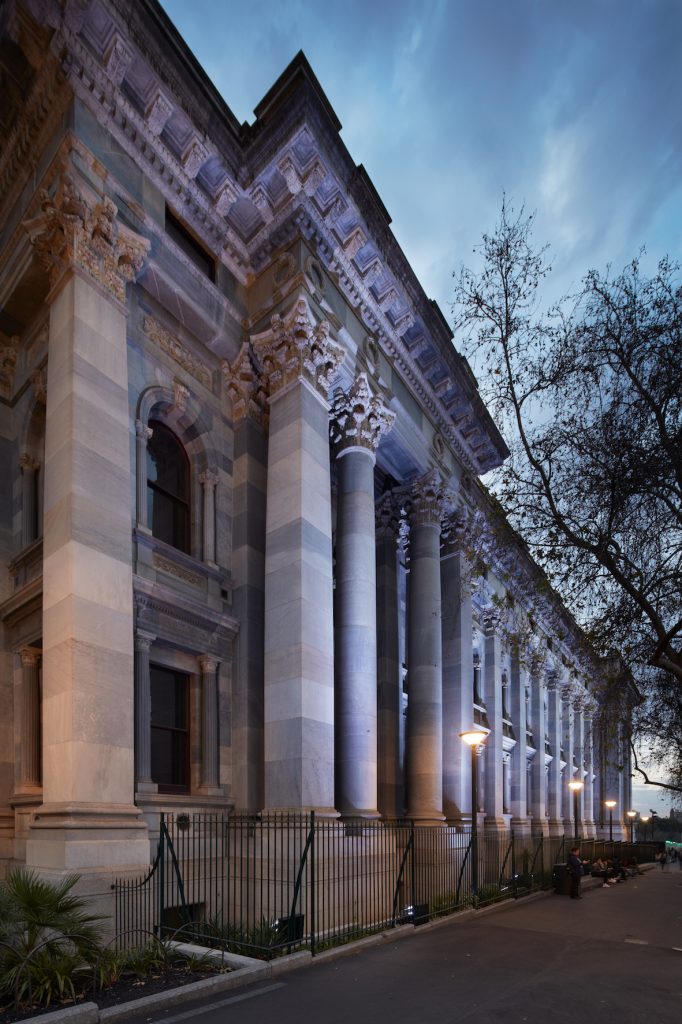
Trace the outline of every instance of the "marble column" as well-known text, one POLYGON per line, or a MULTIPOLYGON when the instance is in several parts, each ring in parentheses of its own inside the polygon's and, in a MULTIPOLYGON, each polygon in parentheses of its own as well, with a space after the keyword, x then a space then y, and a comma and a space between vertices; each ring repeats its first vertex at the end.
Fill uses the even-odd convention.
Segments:
POLYGON ((526 687, 528 683, 528 675, 526 667, 522 664, 516 652, 512 654, 510 689, 511 714, 516 738, 516 745, 511 753, 511 797, 510 810, 512 815, 511 827, 521 834, 528 834, 530 830, 527 785, 527 720, 526 687))
POLYGON ((37 487, 36 483, 39 466, 38 460, 25 452, 20 457, 19 461, 22 472, 22 547, 26 547, 40 536, 41 532, 38 522, 37 493, 37 487))
POLYGON ((394 820, 403 816, 405 809, 405 797, 401 758, 402 690, 402 667, 400 651, 398 568, 399 552, 399 508, 390 492, 381 501, 377 509, 376 530, 377 683, 377 751, 378 778, 377 787, 379 812, 385 820, 394 820))
POLYGON ((335 630, 335 720, 336 806, 343 817, 377 818, 377 691, 376 556, 374 484, 375 454, 382 435, 392 426, 395 416, 385 408, 382 399, 371 392, 366 375, 361 374, 346 392, 336 391, 332 407, 331 437, 337 468, 337 482, 335 630))
POLYGON ((574 694, 574 688, 570 685, 564 687, 562 691, 562 746, 566 765, 563 775, 563 780, 561 796, 564 833, 569 836, 574 834, 573 794, 568 784, 576 779, 574 767, 574 712, 573 708, 574 694))
POLYGON ((562 809, 562 771, 561 767, 562 721, 561 687, 555 672, 548 672, 546 680, 548 715, 548 734, 552 760, 549 766, 547 785, 547 801, 549 836, 555 836, 564 835, 564 823, 562 809))
POLYGON ((530 679, 530 708, 533 739, 535 751, 531 765, 532 784, 531 789, 531 808, 532 830, 534 835, 547 834, 546 775, 545 742, 546 731, 545 708, 545 693, 543 685, 544 669, 537 659, 531 662, 530 679))
POLYGON ((41 709, 40 686, 40 665, 41 651, 31 647, 24 647, 19 652, 21 663, 20 743, 20 760, 17 793, 33 792, 41 786, 41 709))
POLYGON ((202 515, 203 561, 212 566, 216 565, 215 536, 215 499, 218 477, 216 473, 206 469, 199 477, 203 492, 202 515))
POLYGON ((217 795, 221 792, 219 786, 219 744, 217 671, 219 664, 218 660, 207 654, 199 659, 201 671, 201 712, 202 716, 201 745, 202 762, 201 785, 203 790, 212 795, 217 795))
POLYGON ((485 699, 488 721, 491 732, 482 748, 485 761, 485 828, 492 830, 505 830, 506 824, 503 815, 504 806, 503 785, 503 705, 501 676, 502 648, 500 639, 496 630, 497 622, 495 615, 486 615, 484 626, 484 653, 483 662, 485 699))
POLYGON ((136 463, 135 472, 136 490, 137 528, 144 530, 149 530, 148 519, 147 457, 147 444, 154 431, 140 420, 136 420, 136 463))
POLYGON ((315 810, 322 814, 334 814, 334 712, 333 601, 329 432, 327 396, 331 379, 343 357, 343 350, 329 336, 328 323, 315 323, 306 298, 300 297, 286 317, 273 316, 272 329, 252 339, 270 391, 270 423, 267 474, 267 502, 265 546, 264 797, 266 810, 315 810))
POLYGON ((410 524, 410 559, 408 631, 407 812, 409 818, 420 824, 444 822, 442 790, 443 749, 440 543, 441 523, 444 510, 444 496, 439 475, 432 471, 414 483, 410 496, 409 516, 410 524))
POLYGON ((156 792, 157 788, 152 779, 151 764, 151 732, 150 647, 156 636, 136 629, 134 642, 135 660, 135 743, 136 791, 156 792))
POLYGON ((473 631, 470 568, 458 536, 456 524, 451 526, 444 540, 441 562, 443 680, 443 809, 447 820, 460 823, 465 820, 471 822, 471 761, 470 748, 461 740, 460 733, 473 727, 474 673, 472 650, 473 631))
POLYGON ((126 319, 126 285, 141 268, 149 243, 119 223, 114 202, 96 192, 96 165, 92 176, 87 183, 66 166, 61 172, 54 197, 42 192, 42 213, 24 225, 49 274, 49 347, 45 450, 43 594, 43 803, 32 819, 26 846, 26 864, 47 873, 140 869, 149 863, 147 827, 134 803, 134 672, 130 495, 134 492, 131 477, 126 319))
POLYGON ((589 706, 584 710, 583 721, 584 749, 585 782, 583 806, 584 820, 584 835, 594 837, 596 833, 594 815, 594 756, 593 733, 593 712, 589 706))

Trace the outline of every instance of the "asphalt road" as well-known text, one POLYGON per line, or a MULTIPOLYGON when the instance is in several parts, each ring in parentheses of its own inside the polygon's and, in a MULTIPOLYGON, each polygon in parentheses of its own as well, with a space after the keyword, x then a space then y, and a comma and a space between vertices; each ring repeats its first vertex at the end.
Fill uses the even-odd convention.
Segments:
POLYGON ((612 1024, 668 1024, 682 1019, 682 872, 676 868, 662 872, 657 868, 624 884, 586 891, 580 902, 552 895, 528 900, 472 918, 453 920, 436 928, 416 929, 411 936, 332 959, 317 959, 307 967, 211 1000, 210 1007, 184 1007, 138 1019, 169 1024, 265 1024, 432 1024, 467 1021, 542 1024, 612 1024))

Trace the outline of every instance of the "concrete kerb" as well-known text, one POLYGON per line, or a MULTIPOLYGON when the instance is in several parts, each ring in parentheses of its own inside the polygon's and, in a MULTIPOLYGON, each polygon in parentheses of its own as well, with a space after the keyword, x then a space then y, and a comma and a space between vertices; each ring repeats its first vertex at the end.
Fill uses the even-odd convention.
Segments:
MULTIPOLYGON (((330 960, 359 953, 366 949, 389 942, 394 942, 416 934, 462 923, 509 908, 519 901, 511 897, 478 909, 469 909, 441 917, 418 926, 399 926, 322 952, 313 957, 306 949, 266 962, 233 954, 225 954, 189 944, 176 944, 179 950, 190 954, 211 955, 236 968, 229 973, 212 977, 101 1010, 92 1002, 70 1007, 26 1020, 39 1020, 39 1024, 115 1024, 131 1017, 195 1001, 263 980, 273 978, 308 965, 323 964, 330 960)), ((554 895, 553 890, 543 890, 520 897, 524 902, 554 895)), ((598 888, 601 884, 600 880, 586 875, 583 883, 587 889, 598 888)), ((655 866, 644 864, 641 870, 648 870, 655 866)))

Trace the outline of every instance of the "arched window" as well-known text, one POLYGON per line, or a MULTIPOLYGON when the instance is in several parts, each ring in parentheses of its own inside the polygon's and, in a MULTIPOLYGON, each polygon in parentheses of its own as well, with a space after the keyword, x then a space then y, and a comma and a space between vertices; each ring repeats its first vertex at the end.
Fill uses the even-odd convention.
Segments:
POLYGON ((150 421, 149 426, 153 432, 147 443, 147 521, 154 537, 186 553, 190 553, 190 472, 189 463, 183 448, 173 433, 160 421, 150 421))

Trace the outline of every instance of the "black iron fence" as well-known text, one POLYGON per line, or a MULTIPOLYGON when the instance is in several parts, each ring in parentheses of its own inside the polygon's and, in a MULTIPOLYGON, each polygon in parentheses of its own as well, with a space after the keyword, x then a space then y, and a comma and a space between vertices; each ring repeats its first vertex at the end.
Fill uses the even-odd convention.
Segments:
MULTIPOLYGON (((161 815, 157 855, 146 877, 115 882, 116 931, 126 945, 144 944, 150 935, 217 946, 249 956, 270 957, 302 947, 313 952, 403 924, 415 924, 456 911, 522 895, 551 886, 554 864, 564 862, 573 840, 566 837, 553 838, 479 832, 474 847, 470 831, 454 826, 414 826, 408 822, 351 822, 316 818, 314 814, 247 817, 206 814, 161 815)), ((613 843, 590 839, 581 841, 581 855, 587 860, 618 855, 623 859, 653 860, 654 844, 613 843)))

